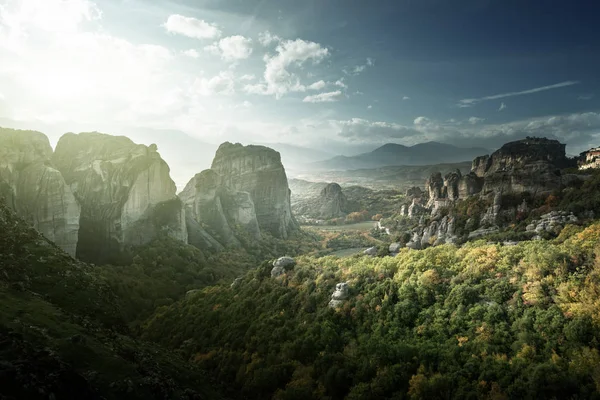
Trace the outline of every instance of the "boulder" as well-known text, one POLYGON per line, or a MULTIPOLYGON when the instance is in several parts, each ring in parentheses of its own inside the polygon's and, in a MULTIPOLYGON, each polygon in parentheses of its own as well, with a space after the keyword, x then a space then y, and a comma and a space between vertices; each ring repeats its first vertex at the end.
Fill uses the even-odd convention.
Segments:
POLYGON ((374 246, 369 248, 365 250, 364 250, 363 254, 365 255, 372 256, 376 256, 378 251, 377 247, 374 246))
POLYGON ((337 283, 335 290, 332 295, 329 304, 329 308, 339 308, 349 296, 348 283, 337 283))
POLYGON ((275 278, 284 274, 288 271, 292 269, 296 264, 295 259, 285 256, 287 257, 281 257, 273 262, 273 267, 271 271, 271 277, 275 278))

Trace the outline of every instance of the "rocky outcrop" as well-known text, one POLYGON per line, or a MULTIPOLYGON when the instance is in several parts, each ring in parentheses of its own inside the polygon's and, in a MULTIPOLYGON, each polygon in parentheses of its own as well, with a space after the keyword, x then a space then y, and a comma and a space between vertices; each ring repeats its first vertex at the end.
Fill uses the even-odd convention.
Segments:
POLYGON ((478 176, 484 178, 484 184, 482 190, 482 195, 499 192, 506 193, 519 193, 528 192, 533 195, 546 194, 558 189, 562 183, 560 169, 575 166, 575 161, 568 159, 565 152, 565 145, 556 140, 541 138, 528 138, 523 140, 508 143, 486 158, 478 158, 473 161, 472 172, 478 176))
POLYGON ((455 217, 444 216, 443 218, 433 221, 426 226, 419 226, 413 230, 411 239, 406 246, 413 249, 423 249, 430 246, 455 243, 457 238, 455 234, 455 217))
POLYGON ((325 219, 331 219, 346 216, 345 212, 347 200, 345 195, 343 194, 342 189, 338 183, 330 183, 322 190, 319 196, 319 213, 318 217, 325 219))
MULTIPOLYGON (((411 239, 406 246, 417 250, 430 245, 455 242, 454 225, 454 218, 445 216, 441 218, 456 201, 478 196, 481 201, 479 207, 483 204, 489 205, 474 218, 469 218, 465 226, 469 226, 468 238, 473 239, 499 231, 498 226, 525 216, 530 209, 525 199, 518 205, 510 203, 511 195, 519 195, 526 192, 532 197, 549 194, 562 187, 575 185, 584 178, 571 174, 562 174, 561 169, 574 166, 575 161, 567 158, 565 154, 565 145, 557 141, 543 138, 528 138, 523 140, 507 143, 491 155, 474 158, 470 174, 462 175, 459 170, 446 174, 443 178, 440 173, 433 173, 426 182, 426 206, 415 213, 410 211, 418 202, 403 205, 399 214, 411 217, 429 215, 432 220, 426 227, 419 221, 419 226, 411 231, 411 239), (502 205, 503 199, 508 195, 508 204, 502 205)), ((529 226, 529 230, 539 232, 546 230, 554 231, 565 222, 554 215, 551 219, 539 221, 529 226)), ((411 189, 411 195, 416 195, 411 189)))
POLYGON ((349 203, 339 184, 335 183, 328 183, 320 190, 316 196, 312 196, 296 202, 292 207, 295 216, 301 221, 308 221, 313 220, 322 221, 344 217, 350 210, 349 203))
POLYGON ((261 230, 279 238, 286 238, 300 227, 292 214, 290 202, 290 191, 288 185, 287 177, 278 152, 263 146, 245 146, 226 142, 220 146, 213 161, 211 169, 221 176, 221 184, 234 190, 249 193, 255 206, 256 216, 261 230))
POLYGON ((331 297, 331 299, 328 305, 331 308, 338 308, 342 306, 349 296, 348 284, 344 282, 345 283, 340 283, 336 284, 336 288, 331 297))
POLYGON ((378 251, 378 250, 376 246, 373 246, 363 251, 364 256, 365 255, 372 256, 376 256, 378 251))
POLYGON ((51 162, 52 150, 48 138, 43 134, 38 132, 7 129, 0 129, 0 196, 5 197, 8 205, 46 237, 54 242, 69 254, 75 257, 78 240, 80 209, 71 190, 60 173, 51 162))
POLYGON ((428 209, 423 206, 420 202, 420 199, 413 199, 412 203, 408 206, 406 215, 411 218, 416 217, 423 215, 427 213, 428 209))
POLYGON ((284 274, 295 267, 296 263, 294 259, 286 256, 287 257, 281 257, 273 262, 273 267, 271 271, 271 277, 274 278, 278 277, 284 274))
POLYGON ((194 245, 201 248, 241 247, 242 242, 238 236, 243 233, 252 241, 261 239, 261 234, 255 211, 255 206, 249 193, 236 191, 222 184, 223 178, 213 170, 206 170, 194 176, 179 195, 184 204, 188 221, 188 233, 192 238, 194 245))
POLYGON ((161 232, 180 240, 187 240, 184 214, 179 203, 175 202, 165 208, 161 217, 169 222, 164 226, 157 226, 154 216, 154 208, 161 203, 176 200, 176 187, 170 176, 170 168, 159 154, 155 145, 148 146, 135 144, 130 139, 93 132, 77 134, 69 133, 62 136, 58 143, 52 159, 57 168, 61 173, 81 207, 79 238, 77 249, 77 256, 84 260, 98 262, 106 260, 107 255, 117 254, 127 246, 143 244, 155 238, 161 232), (151 232, 140 230, 153 226, 151 232))
POLYGON ((568 213, 563 211, 553 211, 543 215, 538 219, 531 222, 526 228, 526 232, 534 232, 539 234, 545 231, 555 233, 560 231, 566 224, 578 222, 579 219, 572 213, 568 213))
POLYGON ((426 181, 426 189, 428 200, 427 207, 429 208, 433 206, 433 202, 438 199, 442 198, 446 198, 446 191, 444 187, 444 181, 441 173, 437 172, 432 174, 426 181))

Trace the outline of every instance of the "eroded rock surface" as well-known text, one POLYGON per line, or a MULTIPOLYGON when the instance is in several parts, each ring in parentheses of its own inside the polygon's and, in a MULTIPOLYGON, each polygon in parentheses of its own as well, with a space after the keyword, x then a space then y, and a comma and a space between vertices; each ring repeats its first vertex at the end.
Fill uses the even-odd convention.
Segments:
MULTIPOLYGON (((153 208, 161 203, 176 199, 176 187, 170 176, 170 168, 159 154, 155 145, 150 146, 138 145, 123 136, 114 136, 94 132, 77 134, 69 133, 61 137, 52 158, 81 207, 79 239, 77 250, 78 257, 84 260, 97 262, 105 260, 107 255, 117 253, 128 245, 144 244, 156 237, 160 231, 180 240, 186 240, 187 236, 181 207, 174 204, 162 211, 170 213, 172 219, 165 227, 155 226, 153 218, 153 208), (141 227, 147 228, 154 227, 154 235, 142 230, 141 227)), ((162 215, 169 221, 169 215, 162 215)))
POLYGON ((343 305, 344 301, 348 299, 349 295, 349 288, 346 282, 336 284, 336 288, 332 295, 329 305, 330 308, 338 308, 343 305))
POLYGON ((15 130, 0 128, 0 195, 6 198, 8 205, 46 237, 54 242, 69 254, 75 257, 78 240, 79 228, 80 208, 70 188, 65 182, 61 174, 52 163, 52 150, 48 138, 40 132, 15 130))
POLYGON ((236 191, 222 184, 222 177, 213 170, 206 170, 194 176, 179 195, 184 204, 188 221, 188 233, 197 243, 189 242, 201 248, 239 247, 243 244, 238 235, 245 234, 253 241, 262 238, 255 211, 255 206, 249 193, 236 191))
POLYGON ((288 238, 291 233, 298 230, 299 226, 291 212, 290 193, 287 178, 279 153, 272 149, 262 146, 245 146, 226 142, 220 146, 213 161, 211 169, 221 175, 221 184, 237 191, 248 192, 255 206, 256 216, 261 230, 267 232, 278 238, 288 238))

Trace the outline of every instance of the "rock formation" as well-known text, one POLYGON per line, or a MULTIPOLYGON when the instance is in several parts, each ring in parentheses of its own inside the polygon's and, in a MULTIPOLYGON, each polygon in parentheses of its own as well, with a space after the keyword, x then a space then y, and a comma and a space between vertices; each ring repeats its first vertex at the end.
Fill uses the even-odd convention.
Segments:
POLYGON ((47 238, 51 240, 71 255, 75 256, 78 238, 80 209, 71 190, 60 173, 51 163, 52 151, 48 138, 43 134, 38 132, 7 129, 0 129, 0 196, 7 198, 7 203, 22 217, 30 223, 47 238))
POLYGON ((255 206, 256 216, 261 230, 279 238, 288 238, 291 233, 298 230, 299 226, 292 214, 290 202, 290 191, 288 185, 287 177, 278 152, 263 146, 245 146, 226 142, 221 145, 217 151, 211 168, 221 176, 221 184, 237 191, 248 192, 255 206))
POLYGON ((378 251, 378 250, 376 246, 373 246, 363 251, 364 256, 365 255, 372 256, 376 256, 378 251))
MULTIPOLYGON (((405 203, 400 210, 401 215, 412 217, 430 215, 431 221, 425 226, 420 221, 418 227, 409 231, 412 235, 407 247, 418 249, 431 245, 454 242, 456 238, 454 232, 455 218, 446 216, 442 217, 442 210, 458 201, 477 196, 487 204, 487 209, 480 213, 476 219, 469 219, 466 224, 471 226, 468 237, 472 239, 499 231, 498 224, 508 221, 513 221, 518 214, 523 215, 528 212, 528 204, 524 201, 517 206, 503 207, 503 195, 519 195, 526 192, 533 197, 548 194, 562 187, 576 183, 581 178, 573 174, 562 175, 561 169, 574 166, 575 161, 567 158, 565 154, 565 145, 557 141, 543 138, 528 138, 506 144, 490 155, 474 158, 470 174, 462 175, 459 170, 446 174, 443 178, 440 173, 433 173, 426 182, 426 206, 415 213, 414 208, 417 203, 414 198, 411 204, 405 203)), ((550 226, 560 225, 554 217, 553 225, 543 221, 531 230, 543 230, 550 226)), ((411 189, 411 195, 417 191, 411 189)))
POLYGON ((160 231, 179 240, 188 241, 183 208, 176 200, 176 187, 170 176, 170 168, 157 152, 156 146, 137 145, 127 138, 107 135, 94 132, 77 134, 69 133, 62 136, 58 143, 52 159, 57 168, 61 173, 81 207, 79 238, 76 254, 82 259, 96 262, 106 260, 106 256, 119 253, 127 245, 137 245, 146 243, 155 238, 160 231), (155 211, 157 205, 171 201, 168 205, 156 211, 161 211, 160 219, 167 225, 156 224, 155 211))
POLYGON ((335 290, 331 297, 331 299, 328 305, 331 308, 338 308, 343 305, 344 301, 348 299, 349 295, 348 284, 344 282, 345 283, 340 283, 336 284, 335 290))
POLYGON ((536 195, 549 193, 559 188, 562 182, 560 169, 575 166, 575 162, 567 158, 565 152, 565 145, 556 140, 541 138, 529 138, 523 140, 507 143, 488 157, 479 157, 474 160, 472 170, 478 177, 484 178, 484 184, 482 188, 482 195, 499 192, 506 193, 520 193, 527 192, 536 195))
POLYGON ((278 277, 284 274, 295 267, 296 263, 294 259, 286 256, 287 257, 281 257, 273 262, 273 267, 271 271, 271 277, 274 278, 278 277))
POLYGON ((220 249, 224 247, 238 247, 243 244, 237 236, 244 231, 251 240, 259 240, 261 236, 260 228, 256 216, 254 203, 248 192, 236 191, 222 184, 223 178, 213 170, 206 170, 194 176, 179 195, 185 206, 188 223, 188 232, 190 243, 201 248, 213 248, 220 249))
POLYGON ((329 183, 321 192, 319 198, 319 213, 318 217, 325 219, 331 219, 345 216, 345 212, 347 200, 345 195, 343 194, 342 189, 338 183, 329 183))

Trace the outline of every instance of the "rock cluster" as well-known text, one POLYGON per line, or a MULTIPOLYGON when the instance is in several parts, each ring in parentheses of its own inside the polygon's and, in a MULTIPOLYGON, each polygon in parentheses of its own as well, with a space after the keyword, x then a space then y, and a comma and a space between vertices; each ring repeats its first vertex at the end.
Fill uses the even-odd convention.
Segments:
POLYGON ((465 199, 479 193, 483 185, 483 180, 472 172, 463 176, 459 169, 447 174, 443 179, 441 173, 433 173, 426 182, 427 204, 427 208, 438 209, 449 201, 454 201, 460 199, 465 199))
POLYGON ((338 308, 342 306, 345 300, 347 300, 349 296, 348 283, 337 283, 335 290, 332 295, 329 304, 328 304, 330 308, 338 308))
POLYGON ((413 230, 411 240, 405 245, 409 248, 414 249, 422 249, 432 245, 439 245, 449 243, 455 243, 456 239, 455 232, 455 218, 452 217, 445 216, 438 221, 436 219, 426 226, 420 226, 413 230))
MULTIPOLYGON (((505 220, 513 220, 518 213, 526 215, 529 206, 524 202, 518 206, 503 209, 502 199, 504 195, 528 192, 533 196, 546 195, 564 185, 569 185, 582 178, 574 175, 561 175, 560 170, 570 166, 575 162, 565 156, 565 145, 557 141, 543 138, 528 138, 506 144, 490 155, 474 158, 470 174, 462 175, 458 169, 443 176, 439 173, 432 174, 425 183, 425 199, 423 206, 418 197, 419 191, 412 189, 406 192, 411 202, 401 206, 400 214, 411 218, 429 216, 434 220, 426 226, 421 225, 411 232, 412 237, 406 247, 418 249, 431 245, 454 242, 456 238, 454 232, 454 218, 441 219, 445 207, 452 205, 455 201, 477 196, 490 202, 489 208, 480 216, 479 227, 467 236, 472 239, 498 231, 498 224, 505 220)), ((554 230, 556 226, 563 225, 570 217, 554 215, 529 226, 530 231, 554 230)))
POLYGON ((568 213, 563 211, 552 211, 552 212, 542 215, 539 219, 534 221, 526 227, 526 231, 531 232, 535 232, 539 234, 545 231, 550 232, 555 232, 563 228, 566 224, 570 223, 574 223, 578 222, 578 218, 572 213, 568 213))

